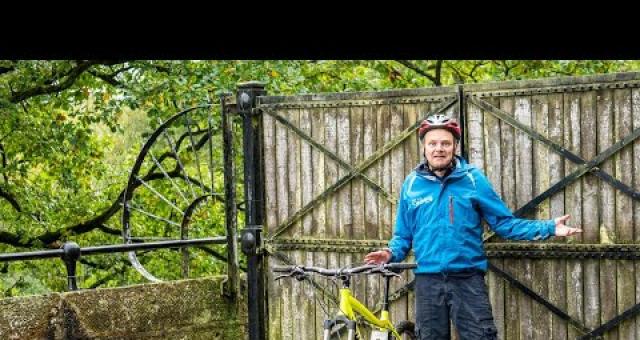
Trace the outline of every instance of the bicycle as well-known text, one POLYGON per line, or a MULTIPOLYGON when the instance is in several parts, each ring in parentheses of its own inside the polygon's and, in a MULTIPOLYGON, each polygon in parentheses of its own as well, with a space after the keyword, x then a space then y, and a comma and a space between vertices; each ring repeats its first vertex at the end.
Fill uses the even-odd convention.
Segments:
POLYGON ((292 277, 300 281, 307 279, 310 274, 317 274, 327 277, 333 277, 341 280, 342 284, 339 295, 339 310, 335 318, 324 320, 323 340, 330 340, 332 328, 341 323, 346 325, 348 333, 347 340, 363 339, 357 321, 356 313, 363 317, 365 321, 377 328, 372 330, 370 339, 375 340, 408 339, 416 339, 413 322, 407 320, 400 322, 395 327, 391 322, 389 310, 389 296, 390 278, 395 277, 400 277, 399 273, 404 270, 417 268, 415 263, 391 263, 389 264, 375 265, 371 264, 350 268, 331 269, 309 266, 274 266, 272 269, 274 273, 289 273, 277 276, 275 281, 286 277, 292 277), (381 314, 379 318, 361 302, 354 297, 350 288, 351 276, 358 274, 382 274, 385 280, 381 314))

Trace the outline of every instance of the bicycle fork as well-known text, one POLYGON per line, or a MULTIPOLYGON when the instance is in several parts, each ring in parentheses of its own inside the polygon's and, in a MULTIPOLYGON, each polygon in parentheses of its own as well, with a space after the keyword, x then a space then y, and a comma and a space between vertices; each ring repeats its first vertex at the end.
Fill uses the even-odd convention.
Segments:
POLYGON ((344 323, 347 328, 347 340, 354 340, 357 331, 356 326, 354 308, 368 320, 380 328, 378 329, 372 329, 370 340, 388 340, 392 332, 398 338, 400 337, 391 324, 389 314, 389 295, 390 277, 386 275, 384 289, 382 309, 380 319, 378 319, 365 307, 358 301, 351 296, 351 292, 349 288, 344 288, 340 290, 340 314, 334 320, 325 320, 323 327, 324 329, 323 340, 331 340, 331 331, 334 326, 339 323, 344 323))
POLYGON ((324 331, 323 336, 323 340, 331 340, 331 331, 334 326, 338 323, 344 323, 347 328, 347 340, 354 340, 356 332, 356 322, 347 318, 343 316, 339 316, 334 320, 325 320, 323 325, 324 331))

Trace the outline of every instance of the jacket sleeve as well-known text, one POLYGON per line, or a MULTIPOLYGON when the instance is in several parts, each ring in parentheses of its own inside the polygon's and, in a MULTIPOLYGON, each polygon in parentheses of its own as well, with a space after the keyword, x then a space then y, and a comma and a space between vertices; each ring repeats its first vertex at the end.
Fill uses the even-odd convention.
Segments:
POLYGON ((407 182, 406 180, 402 188, 397 209, 395 226, 393 236, 388 245, 392 253, 392 256, 389 262, 400 262, 404 260, 412 246, 412 227, 408 219, 408 215, 407 202, 405 198, 405 193, 407 182))
POLYGON ((475 170, 472 175, 475 178, 477 194, 477 203, 481 212, 482 216, 493 230, 503 238, 515 240, 543 240, 555 235, 555 224, 554 220, 528 220, 515 217, 506 205, 500 198, 484 175, 479 170, 475 170))

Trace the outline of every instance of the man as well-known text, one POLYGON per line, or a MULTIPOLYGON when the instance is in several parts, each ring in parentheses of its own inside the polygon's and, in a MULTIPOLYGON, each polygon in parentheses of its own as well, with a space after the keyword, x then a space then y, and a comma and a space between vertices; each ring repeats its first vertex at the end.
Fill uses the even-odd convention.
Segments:
POLYGON ((424 146, 425 161, 407 176, 403 184, 398 205, 395 230, 388 248, 370 253, 365 256, 365 262, 372 264, 403 261, 412 246, 418 266, 415 271, 416 323, 416 333, 419 339, 450 339, 449 319, 453 321, 461 339, 496 339, 497 335, 484 278, 488 263, 483 249, 481 217, 500 236, 507 239, 528 240, 542 240, 554 236, 570 236, 583 230, 564 225, 569 215, 550 220, 527 220, 514 217, 506 205, 499 197, 480 170, 466 163, 464 159, 454 154, 462 132, 456 121, 444 115, 433 115, 422 122, 419 128, 419 136, 424 146))

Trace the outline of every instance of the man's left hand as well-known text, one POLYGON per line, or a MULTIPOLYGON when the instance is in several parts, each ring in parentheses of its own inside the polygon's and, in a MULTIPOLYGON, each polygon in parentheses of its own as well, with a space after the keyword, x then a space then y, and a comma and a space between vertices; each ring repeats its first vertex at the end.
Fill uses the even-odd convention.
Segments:
POLYGON ((565 225, 566 221, 570 218, 570 215, 565 215, 555 219, 555 236, 571 236, 578 233, 583 233, 582 229, 578 228, 568 227, 570 226, 565 225))

